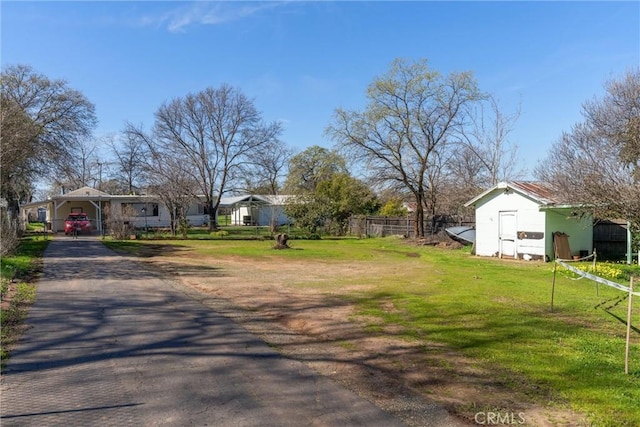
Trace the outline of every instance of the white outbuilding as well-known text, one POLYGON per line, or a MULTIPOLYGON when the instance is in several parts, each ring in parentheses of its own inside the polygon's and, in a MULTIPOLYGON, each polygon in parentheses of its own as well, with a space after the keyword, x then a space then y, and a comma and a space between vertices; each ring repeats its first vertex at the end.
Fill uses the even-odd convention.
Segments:
POLYGON ((593 218, 581 212, 577 206, 563 203, 548 184, 534 182, 501 182, 466 203, 465 206, 475 206, 476 229, 475 252, 477 256, 491 256, 503 258, 550 260, 554 258, 554 234, 558 232, 565 247, 567 242, 571 256, 585 256, 592 253, 593 243, 593 218))

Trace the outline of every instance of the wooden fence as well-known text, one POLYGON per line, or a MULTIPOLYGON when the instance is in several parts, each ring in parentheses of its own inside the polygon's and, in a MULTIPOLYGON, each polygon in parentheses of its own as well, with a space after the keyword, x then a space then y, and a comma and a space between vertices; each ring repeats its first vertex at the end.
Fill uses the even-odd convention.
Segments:
POLYGON ((627 250, 627 223, 622 221, 608 221, 602 220, 594 224, 593 233, 593 246, 597 251, 598 259, 616 260, 625 258, 627 250))

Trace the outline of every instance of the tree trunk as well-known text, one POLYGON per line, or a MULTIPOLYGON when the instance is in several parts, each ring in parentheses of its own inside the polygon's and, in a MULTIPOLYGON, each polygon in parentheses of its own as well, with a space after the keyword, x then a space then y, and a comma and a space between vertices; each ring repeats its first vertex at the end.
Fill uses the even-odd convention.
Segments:
POLYGON ((207 206, 209 214, 209 231, 214 231, 218 230, 217 216, 217 212, 220 202, 220 198, 219 196, 216 203, 215 203, 211 200, 208 201, 208 206, 207 206))
POLYGON ((415 216, 414 232, 415 238, 420 238, 424 237, 424 191, 419 191, 414 193, 416 205, 414 218, 415 216))
POLYGON ((178 236, 177 235, 177 216, 175 207, 172 207, 171 211, 170 212, 170 225, 171 235, 174 237, 178 236))
POLYGON ((289 248, 288 244, 287 244, 289 236, 285 233, 281 233, 281 234, 276 235, 276 240, 275 249, 284 249, 289 248))

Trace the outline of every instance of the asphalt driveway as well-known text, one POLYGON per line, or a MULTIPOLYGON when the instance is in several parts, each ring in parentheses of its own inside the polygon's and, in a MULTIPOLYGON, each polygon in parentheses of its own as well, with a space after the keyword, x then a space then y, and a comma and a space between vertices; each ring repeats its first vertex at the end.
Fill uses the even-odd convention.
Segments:
POLYGON ((310 370, 302 363, 285 358, 230 320, 190 297, 178 286, 133 261, 118 256, 93 238, 72 239, 56 238, 45 252, 43 275, 39 283, 35 302, 27 319, 28 330, 14 351, 1 381, 1 426, 127 426, 159 425, 186 426, 393 426, 404 424, 367 401, 310 370))

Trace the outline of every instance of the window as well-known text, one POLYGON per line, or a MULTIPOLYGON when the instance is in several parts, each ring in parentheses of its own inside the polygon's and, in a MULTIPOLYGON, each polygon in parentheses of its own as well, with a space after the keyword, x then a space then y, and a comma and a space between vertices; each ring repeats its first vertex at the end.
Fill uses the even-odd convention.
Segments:
POLYGON ((130 212, 130 215, 134 217, 142 217, 159 216, 159 207, 158 203, 123 203, 122 206, 123 212, 130 212))
POLYGON ((191 204, 189 207, 187 214, 188 216, 197 215, 203 215, 205 212, 205 208, 204 204, 199 203, 197 204, 191 204))

